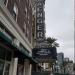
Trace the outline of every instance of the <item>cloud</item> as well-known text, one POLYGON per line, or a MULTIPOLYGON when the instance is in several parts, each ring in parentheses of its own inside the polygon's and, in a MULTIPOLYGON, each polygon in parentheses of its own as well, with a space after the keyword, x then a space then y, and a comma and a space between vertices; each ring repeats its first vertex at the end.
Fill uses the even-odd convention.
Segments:
POLYGON ((46 19, 45 18, 46 22, 46 36, 56 37, 55 38, 59 40, 57 41, 60 45, 60 48, 58 48, 58 52, 62 52, 60 51, 64 52, 65 56, 70 57, 70 59, 73 57, 74 53, 74 0, 46 0, 45 14, 46 16, 45 15, 46 19))

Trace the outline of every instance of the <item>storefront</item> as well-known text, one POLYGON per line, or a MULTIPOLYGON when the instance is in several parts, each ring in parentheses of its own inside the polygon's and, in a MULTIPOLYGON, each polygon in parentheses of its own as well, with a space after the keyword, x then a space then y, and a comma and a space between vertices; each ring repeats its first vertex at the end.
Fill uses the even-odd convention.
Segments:
POLYGON ((29 55, 29 54, 25 49, 21 47, 22 48, 18 48, 12 41, 12 40, 7 37, 7 35, 6 35, 2 32, 4 31, 0 29, 0 75, 25 75, 23 74, 27 75, 31 75, 31 65, 36 63, 36 61, 30 56, 29 55))
POLYGON ((6 38, 0 30, 0 75, 9 75, 9 73, 12 57, 13 59, 13 52, 10 47, 9 42, 8 44, 9 40, 7 43, 8 38, 7 40, 7 36, 6 38), (3 37, 3 38, 2 39, 2 37, 3 37), (5 38, 5 39, 4 40, 4 38, 5 38))
POLYGON ((0 0, 0 75, 31 75, 31 65, 37 62, 35 61, 34 60, 31 55, 32 55, 31 48, 32 50, 32 44, 28 42, 30 41, 24 36, 26 35, 23 35, 23 34, 17 23, 15 22, 12 16, 4 5, 3 6, 2 0, 0 0), (16 41, 18 40, 18 43, 13 40, 17 40, 16 41))
POLYGON ((3 48, 0 47, 0 75, 9 75, 10 63, 11 65, 12 52, 8 51, 3 48))

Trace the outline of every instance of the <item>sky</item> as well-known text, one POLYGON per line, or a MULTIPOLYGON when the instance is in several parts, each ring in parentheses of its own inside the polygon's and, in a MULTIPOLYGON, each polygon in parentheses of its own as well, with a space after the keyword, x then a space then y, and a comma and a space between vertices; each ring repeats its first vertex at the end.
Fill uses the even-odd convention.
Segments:
POLYGON ((59 43, 60 47, 57 48, 57 52, 60 53, 58 52, 63 52, 65 57, 69 57, 72 61, 74 58, 74 0, 46 0, 45 9, 45 17, 46 31, 46 37, 50 37, 48 36, 56 38, 58 43, 59 43))

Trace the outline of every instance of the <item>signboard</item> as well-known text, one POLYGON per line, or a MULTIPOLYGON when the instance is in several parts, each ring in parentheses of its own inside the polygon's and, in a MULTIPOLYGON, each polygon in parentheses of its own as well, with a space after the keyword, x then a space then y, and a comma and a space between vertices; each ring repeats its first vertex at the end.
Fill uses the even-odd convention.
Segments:
POLYGON ((42 41, 44 40, 45 36, 45 28, 44 17, 45 15, 43 9, 44 9, 43 4, 44 6, 43 1, 38 0, 36 6, 37 6, 36 9, 37 7, 36 12, 36 40, 41 42, 42 41))
POLYGON ((54 60, 57 59, 57 55, 56 48, 54 47, 51 47, 47 48, 34 48, 32 52, 33 56, 33 58, 34 58, 38 61, 44 62, 48 62, 52 60, 50 59, 54 60))

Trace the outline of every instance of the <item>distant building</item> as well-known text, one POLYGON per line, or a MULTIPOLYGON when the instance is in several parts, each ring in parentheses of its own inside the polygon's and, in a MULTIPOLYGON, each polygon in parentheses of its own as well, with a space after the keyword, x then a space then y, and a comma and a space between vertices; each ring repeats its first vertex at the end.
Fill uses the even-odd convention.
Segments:
POLYGON ((72 75, 73 73, 74 75, 73 66, 73 61, 70 61, 66 63, 65 68, 65 73, 68 73, 72 75))
POLYGON ((61 66, 63 64, 64 58, 64 53, 58 53, 57 56, 58 65, 61 66))
POLYGON ((64 58, 64 62, 69 62, 69 58, 64 58))
POLYGON ((57 53, 57 61, 55 65, 55 72, 60 73, 64 72, 63 71, 62 67, 64 60, 64 53, 60 52, 62 53, 57 53))

